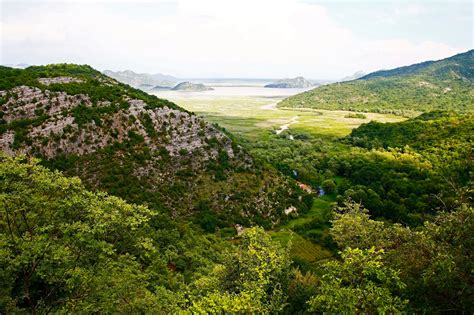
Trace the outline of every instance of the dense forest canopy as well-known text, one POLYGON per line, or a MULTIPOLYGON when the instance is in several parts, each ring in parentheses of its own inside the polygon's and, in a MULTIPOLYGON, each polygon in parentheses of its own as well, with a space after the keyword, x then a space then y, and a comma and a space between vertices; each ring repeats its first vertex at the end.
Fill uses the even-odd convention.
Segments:
POLYGON ((341 250, 341 260, 324 263, 319 271, 302 272, 292 265, 286 248, 276 243, 260 228, 247 229, 234 246, 212 235, 204 235, 190 225, 172 220, 143 206, 131 205, 118 198, 101 193, 89 193, 78 178, 66 178, 57 172, 53 172, 24 157, 13 158, 2 156, 0 160, 0 219, 2 252, 0 258, 1 310, 7 313, 26 311, 34 313, 57 312, 115 313, 156 312, 244 312, 269 313, 302 310, 318 312, 391 312, 450 309, 460 311, 472 311, 472 253, 474 244, 471 235, 474 226, 473 209, 462 203, 455 211, 438 213, 433 221, 416 230, 373 220, 359 203, 347 202, 335 210, 330 233, 341 250))

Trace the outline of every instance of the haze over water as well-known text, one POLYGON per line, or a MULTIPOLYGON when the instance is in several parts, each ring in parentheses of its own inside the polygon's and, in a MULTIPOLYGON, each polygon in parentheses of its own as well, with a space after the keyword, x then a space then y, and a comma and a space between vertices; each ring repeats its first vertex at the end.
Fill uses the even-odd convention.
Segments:
POLYGON ((255 82, 240 82, 237 84, 232 81, 227 82, 211 83, 202 82, 213 89, 209 91, 201 91, 197 92, 185 91, 175 91, 171 90, 155 91, 151 93, 159 97, 168 99, 191 98, 209 98, 213 99, 220 98, 247 97, 283 98, 303 92, 312 88, 265 88, 264 85, 270 82, 256 84, 255 82))

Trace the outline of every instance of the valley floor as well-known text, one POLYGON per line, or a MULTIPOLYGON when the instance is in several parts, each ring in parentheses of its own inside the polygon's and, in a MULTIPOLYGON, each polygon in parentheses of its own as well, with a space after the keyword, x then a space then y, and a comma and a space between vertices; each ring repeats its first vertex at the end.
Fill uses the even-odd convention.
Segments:
POLYGON ((170 97, 171 101, 188 110, 204 117, 209 121, 218 123, 233 133, 251 139, 257 138, 269 131, 276 131, 282 126, 292 121, 294 117, 298 118, 288 129, 303 130, 312 134, 341 137, 349 134, 352 129, 372 120, 383 122, 396 122, 405 120, 406 118, 389 114, 365 113, 366 119, 350 118, 344 117, 351 112, 307 109, 276 109, 276 103, 284 98, 276 97, 206 97, 170 97))

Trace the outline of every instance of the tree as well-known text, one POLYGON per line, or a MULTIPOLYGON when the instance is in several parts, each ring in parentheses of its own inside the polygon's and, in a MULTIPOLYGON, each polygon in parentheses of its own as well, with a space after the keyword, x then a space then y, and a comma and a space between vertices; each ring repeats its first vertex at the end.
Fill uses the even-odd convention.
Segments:
POLYGON ((404 227, 399 224, 393 224, 391 225, 381 221, 372 220, 367 209, 360 203, 355 202, 350 199, 343 201, 343 205, 336 208, 334 212, 330 233, 333 239, 342 250, 348 247, 354 248, 367 249, 374 247, 377 249, 383 249, 388 251, 406 242, 414 242, 415 235, 410 229, 404 227))
POLYGON ((23 158, 0 157, 0 313, 16 313, 26 309, 32 313, 46 313, 54 310, 68 312, 82 311, 103 313, 118 312, 139 312, 156 306, 159 299, 148 289, 149 276, 138 262, 156 258, 155 266, 160 266, 160 260, 145 230, 147 222, 155 213, 145 207, 126 204, 123 200, 100 193, 93 193, 86 191, 78 178, 66 179, 58 172, 51 172, 23 158))
POLYGON ((296 313, 307 312, 310 306, 306 303, 312 297, 317 294, 318 290, 319 282, 319 277, 310 271, 303 274, 299 269, 294 269, 292 270, 288 289, 288 304, 284 310, 286 314, 292 314, 296 313))
POLYGON ((241 244, 236 252, 228 254, 223 265, 217 265, 214 269, 212 276, 203 277, 196 282, 192 295, 192 305, 190 310, 194 312, 206 312, 210 310, 219 313, 271 313, 283 311, 286 299, 285 289, 287 286, 290 262, 288 248, 283 248, 277 243, 273 242, 270 236, 261 228, 250 228, 245 231, 242 237, 241 244))
POLYGON ((384 265, 383 260, 384 251, 373 248, 366 250, 347 248, 341 255, 342 261, 333 261, 326 263, 323 267, 325 271, 318 288, 318 294, 309 301, 310 311, 330 313, 363 313, 367 314, 376 313, 398 313, 404 310, 407 302, 399 297, 400 292, 405 288, 405 284, 400 280, 398 271, 384 265))
POLYGON ((474 228, 474 210, 469 205, 463 204, 453 212, 441 212, 430 222, 426 222, 423 227, 414 230, 399 224, 393 224, 372 220, 367 211, 361 204, 348 200, 343 206, 336 209, 332 223, 331 235, 341 249, 358 247, 363 250, 367 250, 373 247, 384 251, 383 260, 384 264, 396 270, 400 270, 400 278, 407 285, 403 295, 410 300, 410 309, 415 312, 423 310, 435 312, 443 310, 448 310, 462 312, 469 312, 473 309, 474 293, 472 286, 472 277, 474 242, 472 235, 474 228))
POLYGON ((335 182, 331 179, 329 179, 324 181, 323 180, 322 187, 323 189, 326 194, 331 194, 335 192, 336 190, 336 186, 335 182))

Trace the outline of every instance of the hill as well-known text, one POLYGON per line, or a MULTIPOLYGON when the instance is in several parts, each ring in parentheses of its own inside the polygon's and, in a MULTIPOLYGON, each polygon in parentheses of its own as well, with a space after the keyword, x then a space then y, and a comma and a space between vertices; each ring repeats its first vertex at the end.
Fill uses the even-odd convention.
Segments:
POLYGON ((120 71, 115 72, 110 70, 106 70, 102 73, 121 82, 130 85, 137 88, 150 87, 158 85, 161 86, 171 87, 175 85, 178 79, 170 75, 158 74, 136 73, 130 70, 120 71))
POLYGON ((472 111, 474 102, 474 49, 439 61, 429 61, 405 67, 374 72, 353 81, 332 84, 320 87, 288 98, 279 103, 278 107, 303 108, 313 108, 333 110, 347 110, 371 112, 380 112, 410 115, 416 112, 422 112, 434 110, 447 110, 472 111))
POLYGON ((467 186, 473 172, 472 163, 472 146, 474 131, 474 114, 459 114, 451 112, 429 112, 403 122, 393 123, 381 123, 372 121, 353 130, 348 138, 351 144, 369 149, 382 149, 397 148, 407 151, 414 151, 420 154, 441 172, 448 174, 449 178, 463 186, 467 186))
POLYGON ((158 85, 156 86, 148 87, 147 90, 152 92, 157 91, 169 90, 173 89, 167 86, 162 86, 158 85))
POLYGON ((201 83, 195 84, 197 83, 193 83, 186 81, 184 82, 182 82, 173 87, 172 90, 179 91, 190 91, 194 92, 207 91, 213 90, 213 88, 207 86, 201 83))
POLYGON ((45 166, 61 170, 67 175, 79 176, 88 189, 106 191, 130 202, 149 205, 153 209, 169 213, 173 217, 192 218, 211 232, 217 227, 228 227, 235 223, 247 225, 254 221, 264 225, 278 221, 287 206, 305 207, 298 199, 299 195, 296 186, 257 162, 217 126, 210 125, 195 115, 180 108, 175 104, 120 83, 87 66, 67 65, 63 64, 28 68, 24 70, 0 67, 0 149, 9 155, 24 154, 41 158, 45 166))
POLYGON ((276 81, 276 82, 265 85, 266 88, 306 88, 314 86, 314 84, 306 80, 305 78, 301 77, 298 77, 294 78, 289 78, 276 81))

